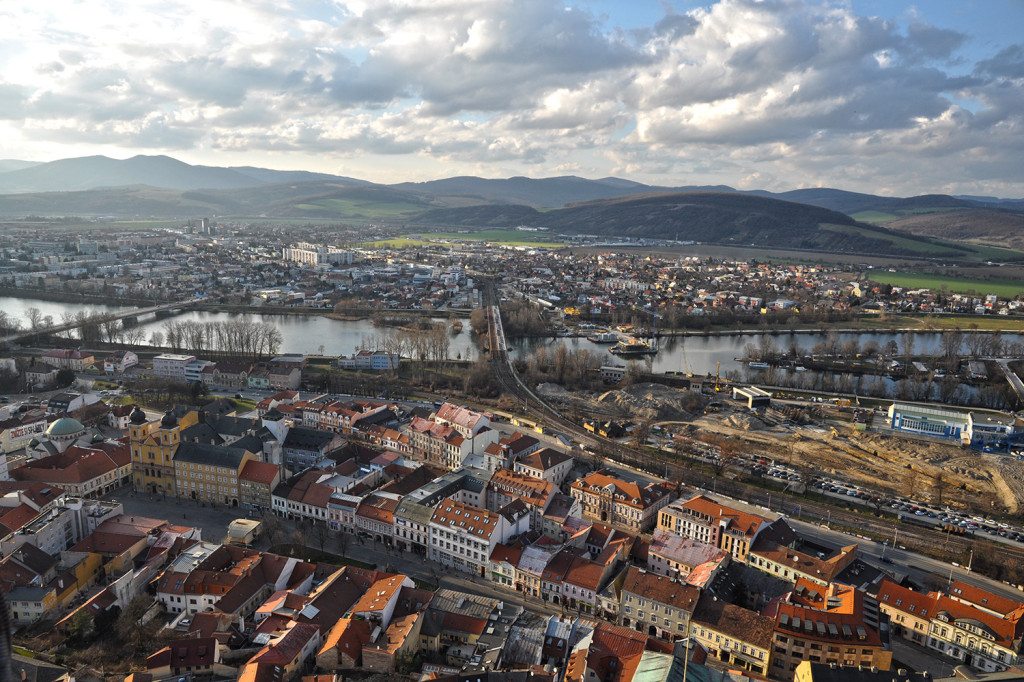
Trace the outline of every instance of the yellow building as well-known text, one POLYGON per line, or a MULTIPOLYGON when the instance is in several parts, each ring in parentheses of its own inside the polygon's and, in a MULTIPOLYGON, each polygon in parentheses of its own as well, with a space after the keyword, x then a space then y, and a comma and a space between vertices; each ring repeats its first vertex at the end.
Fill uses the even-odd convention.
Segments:
POLYGON ((133 483, 136 490, 167 495, 175 492, 174 478, 175 472, 173 463, 174 455, 180 441, 181 430, 198 422, 198 413, 192 410, 179 419, 173 412, 168 412, 159 420, 147 421, 145 414, 136 407, 129 419, 129 433, 131 453, 133 483))
POLYGON ((186 442, 178 445, 173 461, 177 495, 180 497, 237 507, 239 503, 239 476, 247 461, 259 459, 250 451, 239 447, 214 445, 202 443, 186 442))

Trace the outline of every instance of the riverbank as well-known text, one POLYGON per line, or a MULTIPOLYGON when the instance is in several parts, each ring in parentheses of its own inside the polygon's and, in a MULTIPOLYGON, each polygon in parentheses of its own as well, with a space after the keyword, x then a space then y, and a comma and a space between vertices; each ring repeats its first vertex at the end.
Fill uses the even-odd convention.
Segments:
POLYGON ((127 308, 144 307, 161 303, 162 302, 138 298, 126 299, 104 294, 89 294, 85 293, 23 287, 10 287, 0 286, 0 297, 5 297, 61 303, 82 303, 127 308))
MULTIPOLYGON (((833 332, 839 334, 852 334, 869 333, 876 334, 931 333, 957 329, 967 332, 988 333, 1018 333, 1024 331, 1024 318, 1001 318, 977 316, 950 316, 922 317, 902 316, 885 320, 874 317, 867 317, 836 324, 821 323, 805 326, 775 327, 741 327, 723 326, 711 329, 679 329, 667 330, 659 329, 656 336, 660 338, 687 337, 709 337, 761 335, 778 336, 833 332)), ((549 335, 533 338, 584 338, 593 334, 595 330, 575 330, 563 334, 549 335)), ((650 338, 650 334, 635 334, 644 338, 650 338)))
POLYGON ((376 315, 384 314, 391 315, 411 315, 427 317, 467 316, 473 311, 467 308, 431 309, 402 309, 354 308, 337 311, 333 308, 318 308, 286 306, 255 306, 240 304, 226 304, 204 303, 193 307, 199 311, 222 313, 297 316, 315 316, 342 321, 357 321, 369 319, 376 315))

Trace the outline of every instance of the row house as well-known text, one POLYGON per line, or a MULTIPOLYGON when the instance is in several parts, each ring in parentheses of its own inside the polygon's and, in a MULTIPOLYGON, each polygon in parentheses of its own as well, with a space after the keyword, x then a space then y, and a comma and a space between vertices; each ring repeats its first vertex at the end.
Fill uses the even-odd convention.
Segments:
POLYGON ((670 503, 675 489, 666 482, 652 482, 643 487, 635 482, 623 480, 602 472, 594 472, 572 483, 570 490, 572 497, 579 500, 584 518, 618 526, 639 534, 650 529, 658 517, 657 511, 670 503))
POLYGON ((54 349, 44 352, 40 359, 45 364, 60 369, 69 369, 73 371, 81 371, 87 368, 92 367, 95 363, 95 358, 93 354, 86 351, 67 349, 54 349))
POLYGON ((888 616, 894 633, 900 637, 957 660, 970 667, 986 672, 999 671, 1024 662, 1024 602, 1017 602, 1015 608, 1006 612, 1005 602, 1014 602, 959 582, 950 585, 948 594, 935 591, 926 593, 914 591, 885 578, 878 588, 878 603, 881 611, 888 616))
POLYGON ((625 573, 620 592, 619 623, 626 627, 631 627, 650 636, 674 641, 686 636, 692 616, 701 593, 698 588, 644 570, 635 566, 630 566, 625 573))
POLYGON ((518 460, 541 449, 541 441, 530 435, 518 431, 500 437, 498 441, 487 446, 484 451, 484 468, 490 471, 495 471, 499 469, 511 469, 518 460))
POLYGON ((355 532, 356 524, 355 513, 363 499, 358 496, 334 492, 328 502, 328 526, 334 531, 355 532))
POLYGON ((429 559, 458 570, 484 576, 495 546, 523 533, 529 531, 529 512, 521 503, 510 505, 498 513, 459 502, 452 498, 446 498, 439 503, 432 516, 429 527, 429 559))
POLYGON ((272 505, 275 513, 290 519, 306 519, 327 523, 330 502, 335 493, 332 487, 321 482, 322 479, 331 476, 320 470, 311 469, 295 475, 279 484, 272 494, 272 505))
POLYGON ((647 569, 659 575, 686 580, 696 571, 699 575, 693 576, 703 582, 707 582, 722 568, 728 565, 729 555, 724 551, 713 545, 659 529, 655 529, 647 551, 647 569))
POLYGON ((374 493, 362 499, 355 513, 355 522, 356 532, 371 537, 377 542, 392 544, 395 525, 395 513, 400 501, 400 497, 381 493, 374 493))
POLYGON ((327 431, 299 426, 289 428, 282 444, 282 456, 285 467, 291 471, 296 472, 320 465, 327 459, 328 455, 342 446, 345 442, 339 434, 327 431))
POLYGON ((745 563, 752 544, 760 532, 770 524, 769 520, 763 517, 726 506, 706 496, 699 495, 684 501, 677 501, 665 507, 658 515, 657 529, 716 547, 728 553, 737 561, 745 563))
POLYGON ((421 457, 428 463, 450 470, 454 470, 466 465, 468 460, 475 455, 482 457, 487 447, 498 440, 499 432, 486 426, 468 436, 455 427, 447 423, 419 417, 414 417, 407 428, 413 453, 421 457))
POLYGON ((243 447, 225 446, 194 442, 183 442, 178 445, 173 460, 177 495, 181 498, 201 501, 235 507, 239 506, 240 499, 239 486, 239 477, 244 466, 250 461, 258 461, 255 453, 243 447))
POLYGON ((518 456, 515 460, 513 470, 518 473, 547 481, 557 488, 561 486, 572 470, 574 461, 571 455, 553 448, 543 448, 518 456))
POLYGON ((487 508, 492 511, 498 511, 515 500, 519 500, 529 508, 531 516, 531 527, 539 527, 541 518, 546 511, 552 500, 555 492, 555 487, 551 482, 521 474, 505 469, 498 469, 492 476, 487 487, 487 508))
POLYGON ((249 458, 244 464, 237 477, 238 485, 239 506, 245 509, 268 511, 273 507, 273 493, 281 479, 281 469, 278 465, 249 458))
POLYGON ((394 513, 394 538, 396 546, 402 550, 426 554, 430 541, 430 523, 435 510, 435 506, 418 501, 407 496, 399 504, 394 513))
POLYGON ((794 549, 790 546, 767 541, 767 535, 756 542, 748 557, 748 565, 774 577, 794 583, 800 580, 806 580, 826 587, 857 558, 858 545, 854 544, 840 548, 830 556, 824 558, 794 549))
POLYGON ((759 613, 727 602, 705 592, 700 597, 690 619, 690 635, 693 641, 701 645, 709 655, 729 665, 760 676, 768 676, 772 650, 774 620, 759 613))
POLYGON ((105 442, 86 447, 71 445, 65 452, 30 461, 10 473, 15 480, 40 482, 58 486, 71 496, 87 498, 100 497, 123 485, 131 480, 131 458, 128 444, 120 442, 105 442))
POLYGON ((789 679, 802 661, 852 668, 873 668, 884 671, 890 669, 893 655, 890 646, 888 620, 879 607, 879 603, 862 591, 850 586, 834 583, 825 587, 811 580, 799 579, 791 592, 776 599, 765 608, 763 615, 773 619, 772 649, 770 671, 772 677, 789 679))
POLYGON ((595 556, 585 552, 575 557, 566 571, 561 590, 561 599, 564 607, 574 609, 582 613, 591 614, 609 613, 608 605, 603 606, 600 598, 602 591, 611 579, 620 563, 624 560, 632 543, 625 538, 611 543, 595 556))

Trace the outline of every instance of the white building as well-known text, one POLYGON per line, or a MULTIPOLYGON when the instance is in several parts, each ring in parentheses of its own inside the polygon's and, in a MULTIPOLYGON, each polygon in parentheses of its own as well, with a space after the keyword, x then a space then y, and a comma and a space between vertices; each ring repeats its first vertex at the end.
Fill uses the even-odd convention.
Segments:
POLYGON ((341 356, 336 363, 339 368, 346 369, 377 371, 390 371, 398 368, 401 360, 401 355, 380 350, 375 351, 361 350, 349 357, 341 356))
POLYGON ((189 364, 194 362, 198 359, 194 355, 176 354, 161 354, 153 358, 153 374, 158 377, 171 380, 186 382, 186 374, 189 364))
POLYGON ((550 448, 545 448, 526 455, 517 460, 514 465, 515 472, 550 482, 556 487, 560 487, 571 471, 573 464, 573 458, 569 454, 550 448))
POLYGON ((432 515, 429 527, 430 542, 428 555, 431 560, 456 570, 485 576, 492 552, 497 544, 503 543, 529 529, 529 513, 524 504, 518 506, 522 513, 510 519, 507 515, 461 503, 450 497, 441 501, 432 515))
POLYGON ((328 265, 351 265, 354 261, 354 252, 302 242, 300 242, 291 247, 282 248, 282 259, 287 262, 292 262, 310 266, 328 265))
POLYGON ((104 359, 104 371, 108 374, 122 374, 129 368, 138 365, 138 357, 134 352, 126 350, 115 352, 104 359))

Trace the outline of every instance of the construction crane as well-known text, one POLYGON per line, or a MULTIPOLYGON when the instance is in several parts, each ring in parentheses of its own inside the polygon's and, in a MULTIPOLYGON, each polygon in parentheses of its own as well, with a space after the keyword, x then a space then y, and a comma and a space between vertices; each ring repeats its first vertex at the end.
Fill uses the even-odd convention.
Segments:
POLYGON ((720 361, 716 361, 716 365, 715 384, 714 389, 716 393, 721 391, 720 361))

